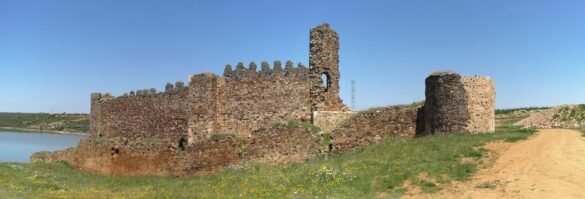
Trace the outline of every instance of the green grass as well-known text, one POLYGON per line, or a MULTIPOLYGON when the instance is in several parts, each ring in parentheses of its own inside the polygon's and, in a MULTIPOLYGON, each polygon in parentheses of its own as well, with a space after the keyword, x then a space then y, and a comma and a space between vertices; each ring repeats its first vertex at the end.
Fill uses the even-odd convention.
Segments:
MULTIPOLYGON (((89 132, 89 118, 87 114, 68 114, 64 113, 60 114, 38 113, 8 113, 0 112, 0 127, 18 128, 22 129, 41 130, 67 131, 74 132, 89 132)), ((13 129, 4 129, 7 130, 13 131, 13 129)))
POLYGON ((573 108, 568 107, 564 107, 560 108, 558 112, 554 115, 552 119, 554 120, 563 122, 568 121, 581 121, 579 122, 585 121, 585 106, 584 104, 580 104, 573 108))
POLYGON ((234 166, 207 176, 171 177, 113 177, 79 172, 66 163, 51 164, 38 162, 34 163, 0 163, 0 198, 124 198, 306 198, 373 198, 382 192, 391 197, 400 196, 405 190, 403 183, 408 180, 421 187, 422 191, 431 192, 439 190, 442 184, 455 180, 467 180, 477 169, 477 165, 460 161, 463 156, 478 159, 485 155, 485 150, 480 147, 488 142, 498 140, 515 141, 526 138, 535 131, 525 130, 510 126, 497 129, 498 133, 488 134, 456 134, 415 138, 389 138, 378 144, 358 149, 347 154, 332 154, 304 163, 296 163, 283 166, 276 166, 264 164, 246 164, 234 166), (425 179, 418 179, 420 173, 429 174, 425 179))
POLYGON ((359 111, 362 112, 373 112, 390 108, 395 108, 414 107, 419 107, 424 106, 425 102, 424 100, 422 101, 418 101, 408 104, 400 104, 381 106, 371 107, 365 110, 359 111))
POLYGON ((526 110, 524 111, 541 110, 548 109, 551 107, 523 107, 525 108, 521 108, 505 109, 496 109, 496 114, 504 114, 511 113, 517 111, 526 110))

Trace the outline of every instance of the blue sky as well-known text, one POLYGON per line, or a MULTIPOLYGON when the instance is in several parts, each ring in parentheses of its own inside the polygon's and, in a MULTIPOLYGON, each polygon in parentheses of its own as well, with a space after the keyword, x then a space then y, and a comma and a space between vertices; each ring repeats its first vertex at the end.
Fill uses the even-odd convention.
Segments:
POLYGON ((308 29, 327 21, 340 34, 341 95, 345 103, 350 104, 350 79, 356 80, 356 108, 361 109, 376 106, 407 103, 424 99, 424 78, 434 71, 451 70, 466 75, 487 75, 496 81, 497 108, 553 105, 571 103, 585 103, 585 1, 495 0, 471 0, 331 1, 320 0, 294 1, 136 1, 100 0, 90 1, 0 0, 0 112, 89 112, 90 92, 112 92, 115 96, 132 90, 154 87, 162 91, 166 82, 187 81, 189 74, 205 72, 222 73, 225 63, 234 65, 238 62, 286 60, 308 64, 308 29))

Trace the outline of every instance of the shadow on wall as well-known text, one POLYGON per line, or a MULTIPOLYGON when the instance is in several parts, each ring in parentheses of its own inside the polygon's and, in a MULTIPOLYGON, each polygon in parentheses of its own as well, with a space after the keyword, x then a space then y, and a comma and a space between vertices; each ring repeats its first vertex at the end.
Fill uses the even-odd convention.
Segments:
POLYGON ((424 114, 425 112, 424 107, 425 106, 421 107, 417 110, 416 118, 416 122, 415 137, 420 137, 426 135, 425 132, 425 119, 424 114))
POLYGON ((420 136, 438 134, 447 134, 455 132, 478 133, 487 133, 495 131, 495 86, 492 80, 487 77, 472 76, 468 77, 463 77, 457 73, 449 72, 438 72, 430 75, 425 81, 425 101, 424 106, 419 109, 417 113, 416 136, 420 136))

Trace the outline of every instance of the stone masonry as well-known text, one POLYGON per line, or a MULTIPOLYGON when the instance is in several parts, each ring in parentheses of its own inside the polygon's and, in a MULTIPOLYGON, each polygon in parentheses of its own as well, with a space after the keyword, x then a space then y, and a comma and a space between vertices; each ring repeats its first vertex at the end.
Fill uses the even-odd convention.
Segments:
POLYGON ((341 124, 347 120, 355 116, 358 112, 348 111, 314 111, 313 114, 313 124, 319 127, 322 131, 327 132, 331 132, 341 124))
POLYGON ((340 76, 339 69, 339 57, 338 53, 339 47, 339 38, 336 32, 330 28, 328 24, 324 24, 310 30, 310 55, 309 60, 311 68, 310 73, 311 85, 312 111, 333 111, 348 110, 339 97, 339 80, 340 76))
POLYGON ((495 132, 495 83, 489 77, 475 76, 470 77, 463 77, 462 81, 466 90, 468 99, 468 109, 470 118, 467 124, 467 131, 472 132, 495 132))
MULTIPOLYGON (((343 111, 348 110, 339 97, 339 36, 326 24, 310 29, 310 68, 298 63, 296 68, 291 60, 283 64, 279 61, 275 61, 272 67, 266 62, 261 62, 259 70, 256 63, 252 62, 246 68, 243 63, 238 63, 235 68, 230 65, 225 66, 223 77, 208 72, 189 76, 188 86, 179 81, 175 84, 166 84, 164 92, 157 92, 154 88, 135 91, 116 97, 109 94, 93 93, 91 98, 90 137, 87 141, 80 143, 73 162, 81 169, 116 175, 179 175, 204 172, 219 167, 239 162, 239 158, 244 158, 240 141, 255 137, 259 140, 261 136, 252 132, 272 132, 274 130, 256 131, 277 121, 294 120, 304 122, 312 122, 312 111, 343 111), (217 140, 218 135, 229 135, 225 139, 217 140), (215 148, 223 145, 223 149, 215 148)), ((301 139, 277 139, 294 143, 301 139)), ((277 149, 288 155, 289 147, 277 149)), ((260 155, 269 153, 256 151, 260 155)))
POLYGON ((424 107, 424 126, 421 135, 436 134, 442 134, 456 132, 486 133, 495 131, 495 87, 493 81, 486 77, 462 77, 458 74, 450 72, 432 73, 426 80, 426 99, 424 107))
POLYGON ((81 170, 113 175, 178 175, 201 174, 246 161, 255 161, 271 163, 285 163, 308 160, 326 152, 342 152, 379 142, 388 137, 412 137, 420 135, 454 132, 493 132, 495 124, 494 100, 495 94, 493 81, 485 77, 463 77, 454 73, 434 73, 426 79, 426 101, 423 108, 419 105, 387 107, 352 113, 339 97, 339 36, 327 23, 310 30, 310 42, 309 69, 300 63, 295 67, 293 61, 287 61, 283 67, 281 61, 275 61, 271 66, 266 62, 260 62, 260 70, 254 61, 246 67, 240 62, 234 67, 227 65, 222 76, 211 73, 191 74, 187 86, 182 82, 166 84, 164 92, 158 92, 154 89, 143 89, 115 97, 110 94, 92 93, 91 98, 90 137, 82 141, 75 150, 40 155, 36 158, 51 161, 65 160, 81 170))
POLYGON ((310 69, 299 63, 295 68, 292 61, 287 61, 284 70, 280 61, 274 62, 272 70, 267 62, 261 62, 261 69, 257 71, 257 65, 253 62, 246 68, 243 63, 238 63, 234 70, 229 64, 225 68, 223 77, 208 73, 193 75, 189 77, 189 85, 175 89, 171 83, 165 92, 160 93, 150 90, 142 90, 118 97, 97 93, 92 94, 91 119, 91 133, 98 136, 105 135, 143 136, 155 134, 173 135, 177 139, 184 137, 192 142, 218 132, 249 136, 251 132, 269 123, 284 120, 297 120, 311 122, 312 111, 322 110, 333 111, 348 110, 339 97, 338 35, 325 23, 311 30, 310 69), (324 74, 327 78, 326 83, 321 79, 324 74))
POLYGON ((352 149, 377 143, 388 137, 414 137, 416 134, 417 123, 420 106, 412 105, 406 105, 402 106, 396 106, 372 109, 356 113, 354 116, 348 119, 343 122, 331 132, 332 140, 332 152, 344 152, 352 149))

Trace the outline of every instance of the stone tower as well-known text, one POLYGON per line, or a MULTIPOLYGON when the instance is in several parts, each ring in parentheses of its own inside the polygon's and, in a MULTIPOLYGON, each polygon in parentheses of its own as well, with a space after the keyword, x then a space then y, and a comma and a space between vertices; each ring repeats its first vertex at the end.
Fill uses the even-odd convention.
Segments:
POLYGON ((490 133, 495 131, 495 83, 488 77, 473 76, 471 77, 463 77, 458 74, 450 72, 443 72, 430 75, 426 80, 426 89, 425 93, 426 97, 424 108, 425 121, 423 134, 443 134, 455 132, 480 133, 490 133))
POLYGON ((310 66, 310 73, 311 89, 310 93, 311 97, 311 107, 312 111, 338 111, 347 109, 343 104, 339 96, 339 81, 340 77, 339 68, 339 57, 338 53, 339 47, 339 38, 337 34, 329 25, 325 23, 310 30, 310 58, 309 62, 310 66))
POLYGON ((458 74, 449 72, 444 72, 440 73, 434 73, 425 79, 426 88, 425 93, 426 98, 424 107, 425 115, 425 129, 424 134, 444 134, 454 132, 465 132, 467 129, 467 122, 470 118, 470 114, 467 108, 468 106, 468 94, 462 81, 462 77, 458 74))

